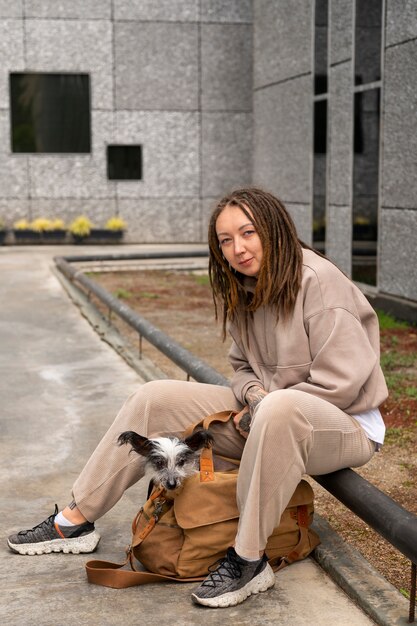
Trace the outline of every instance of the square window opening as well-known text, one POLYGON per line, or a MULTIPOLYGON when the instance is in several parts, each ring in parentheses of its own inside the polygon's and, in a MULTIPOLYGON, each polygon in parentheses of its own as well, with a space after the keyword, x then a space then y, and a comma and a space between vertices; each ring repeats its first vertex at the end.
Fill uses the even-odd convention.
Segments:
POLYGON ((25 73, 10 73, 11 142, 12 153, 91 153, 91 116, 90 93, 90 78, 87 74, 25 73))
POLYGON ((142 145, 107 145, 107 171, 109 180, 142 180, 142 145))

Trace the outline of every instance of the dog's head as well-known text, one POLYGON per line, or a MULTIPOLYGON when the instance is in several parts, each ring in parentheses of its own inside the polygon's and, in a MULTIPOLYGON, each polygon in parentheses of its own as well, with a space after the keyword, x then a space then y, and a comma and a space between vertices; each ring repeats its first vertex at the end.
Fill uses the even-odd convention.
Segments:
POLYGON ((176 438, 161 437, 153 439, 149 439, 132 431, 122 432, 118 439, 119 445, 130 444, 134 452, 146 458, 146 471, 154 483, 162 485, 166 490, 173 490, 179 487, 185 478, 189 477, 196 471, 199 452, 202 448, 210 446, 213 442, 213 436, 206 430, 200 430, 183 440, 176 438))

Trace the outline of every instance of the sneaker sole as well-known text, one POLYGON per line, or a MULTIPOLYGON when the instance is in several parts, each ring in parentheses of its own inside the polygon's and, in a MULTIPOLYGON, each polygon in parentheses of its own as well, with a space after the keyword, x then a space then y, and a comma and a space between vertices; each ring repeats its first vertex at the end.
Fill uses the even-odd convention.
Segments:
POLYGON ((14 552, 19 554, 32 556, 37 555, 62 552, 66 554, 70 553, 75 554, 94 552, 100 540, 100 535, 95 529, 92 533, 75 538, 61 539, 57 539, 49 541, 28 544, 14 544, 8 541, 9 548, 14 552))
POLYGON ((193 601, 204 606, 215 608, 223 608, 240 604, 250 596, 263 592, 274 586, 275 582, 275 576, 273 571, 269 564, 267 564, 263 571, 250 581, 242 588, 232 592, 228 592, 220 596, 208 598, 199 598, 196 594, 192 594, 193 601))

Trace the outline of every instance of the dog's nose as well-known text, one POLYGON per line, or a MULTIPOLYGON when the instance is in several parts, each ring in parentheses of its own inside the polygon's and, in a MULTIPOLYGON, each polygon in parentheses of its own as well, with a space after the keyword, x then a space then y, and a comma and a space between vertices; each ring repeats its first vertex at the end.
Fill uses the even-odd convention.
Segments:
POLYGON ((176 481, 167 481, 166 487, 168 490, 172 490, 176 488, 177 484, 176 485, 176 481))

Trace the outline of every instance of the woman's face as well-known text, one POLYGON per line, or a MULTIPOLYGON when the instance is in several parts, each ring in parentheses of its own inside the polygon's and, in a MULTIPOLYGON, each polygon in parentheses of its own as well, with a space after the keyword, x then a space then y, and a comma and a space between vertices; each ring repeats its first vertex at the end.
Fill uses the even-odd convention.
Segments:
POLYGON ((261 242, 259 237, 252 222, 239 207, 227 205, 222 211, 218 217, 216 223, 216 231, 222 253, 225 258, 233 269, 247 276, 257 276, 260 270, 263 256, 263 251, 261 242))

